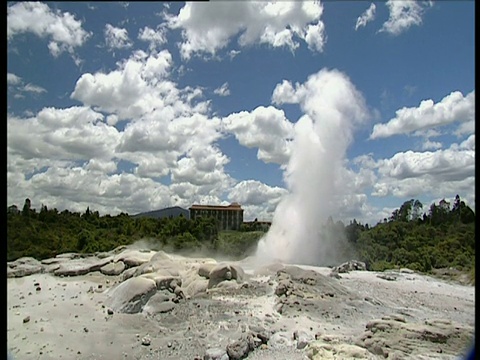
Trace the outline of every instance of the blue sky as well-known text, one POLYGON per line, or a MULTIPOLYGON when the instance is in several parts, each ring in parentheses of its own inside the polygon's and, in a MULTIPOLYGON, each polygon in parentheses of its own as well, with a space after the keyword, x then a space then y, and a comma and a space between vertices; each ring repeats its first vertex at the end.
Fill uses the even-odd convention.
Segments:
POLYGON ((192 203, 215 204, 242 203, 247 221, 256 218, 270 220, 280 200, 300 186, 308 189, 330 208, 332 217, 347 223, 352 218, 375 225, 410 198, 419 199, 426 207, 443 198, 450 200, 457 194, 475 209, 474 48, 474 1, 401 1, 255 2, 164 3, 158 2, 8 2, 7 7, 7 202, 21 207, 28 196, 33 206, 84 211, 88 206, 102 214, 125 212, 132 214, 176 205, 188 208, 192 203), (312 133, 325 146, 321 152, 301 136, 300 118, 306 118, 312 133), (314 164, 332 163, 327 172, 314 164), (315 192, 331 183, 331 192, 315 192), (340 115, 330 123, 328 113, 340 115), (299 180, 312 174, 305 183, 299 180), (309 160, 315 171, 309 171, 309 160))

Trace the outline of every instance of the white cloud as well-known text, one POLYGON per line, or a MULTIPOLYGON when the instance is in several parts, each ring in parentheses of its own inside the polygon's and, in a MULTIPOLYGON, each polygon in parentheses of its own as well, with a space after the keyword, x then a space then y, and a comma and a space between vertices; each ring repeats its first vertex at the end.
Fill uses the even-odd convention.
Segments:
POLYGON ((300 45, 297 39, 305 41, 309 48, 314 51, 322 51, 325 41, 324 26, 320 19, 324 8, 317 0, 308 2, 226 2, 204 3, 187 3, 180 11, 178 15, 166 15, 168 26, 173 29, 181 29, 184 42, 180 44, 180 50, 183 58, 188 59, 195 53, 202 52, 215 55, 217 51, 226 47, 234 36, 239 36, 238 42, 241 47, 256 44, 265 44, 275 47, 285 47, 293 51, 300 45))
POLYGON ((226 81, 225 83, 220 86, 220 87, 215 89, 214 92, 214 94, 221 96, 226 96, 230 95, 230 91, 228 87, 228 83, 226 81))
POLYGON ((24 84, 22 78, 12 73, 7 73, 7 79, 8 89, 9 93, 12 93, 15 98, 22 98, 24 97, 23 93, 27 92, 28 93, 39 94, 48 92, 47 90, 40 86, 32 84, 33 83, 24 84))
POLYGON ((71 97, 97 109, 117 115, 119 120, 130 119, 137 119, 154 109, 164 109, 168 107, 172 108, 174 114, 180 115, 191 111, 191 107, 179 100, 188 96, 192 91, 181 91, 177 89, 176 84, 166 79, 170 71, 173 59, 167 49, 155 54, 148 55, 141 51, 137 51, 128 59, 118 64, 118 69, 105 73, 98 72, 94 74, 88 73, 83 74, 77 82, 71 97))
POLYGON ((434 197, 453 197, 457 194, 462 194, 469 199, 470 204, 474 206, 475 182, 475 134, 459 144, 453 144, 447 149, 434 151, 416 152, 411 151, 401 152, 388 159, 379 160, 375 166, 378 170, 379 180, 375 183, 372 195, 381 197, 391 195, 401 198, 409 198, 430 195, 434 197))
POLYGON ((51 39, 48 45, 50 51, 53 56, 57 56, 65 51, 73 54, 75 48, 83 45, 91 35, 82 28, 82 22, 78 20, 71 14, 67 12, 63 13, 50 9, 48 5, 40 2, 19 2, 7 7, 7 40, 11 41, 15 35, 27 32, 31 32, 41 38, 47 38, 51 39))
POLYGON ((26 84, 23 88, 23 91, 28 92, 37 93, 37 94, 41 93, 45 93, 46 91, 47 90, 39 86, 28 83, 30 84, 26 84))
POLYGON ((422 150, 436 150, 442 148, 442 144, 439 142, 431 141, 427 139, 422 145, 422 150))
POLYGON ((12 73, 7 73, 7 84, 10 85, 19 85, 22 81, 20 77, 12 73))
POLYGON ((374 20, 375 18, 376 5, 372 2, 368 9, 357 18, 356 27, 355 25, 355 30, 357 30, 361 27, 365 27, 367 23, 374 20))
POLYGON ((147 26, 143 27, 145 28, 139 30, 138 39, 144 41, 149 42, 149 48, 152 52, 152 50, 156 50, 158 46, 164 45, 167 41, 165 28, 161 27, 155 30, 147 26))
MULTIPOLYGON (((291 83, 287 80, 283 80, 281 84, 277 84, 273 92, 272 97, 272 103, 277 105, 284 104, 294 104, 299 103, 299 99, 295 90, 291 83)), ((296 87, 300 86, 297 82, 296 87)))
POLYGON ((239 202, 244 210, 244 217, 245 221, 251 221, 256 218, 260 221, 271 221, 276 207, 282 198, 289 192, 285 189, 280 187, 273 187, 256 180, 243 180, 245 181, 238 182, 231 190, 228 195, 228 199, 233 202, 239 202))
POLYGON ((258 148, 257 158, 267 163, 271 162, 283 165, 288 161, 290 153, 290 144, 293 134, 293 125, 285 116, 284 112, 271 106, 266 108, 261 106, 250 112, 244 111, 232 114, 222 120, 223 127, 226 132, 234 134, 241 145, 251 148, 254 147, 258 148))
POLYGON ((415 25, 421 25, 422 21, 422 18, 425 8, 433 6, 433 1, 402 0, 388 0, 385 5, 389 8, 389 18, 383 25, 379 32, 387 32, 393 35, 398 35, 415 25))
MULTIPOLYGON (((126 60, 117 64, 118 68, 106 73, 84 74, 79 78, 71 96, 85 105, 63 109, 45 108, 27 118, 8 116, 8 157, 7 176, 9 191, 9 202, 17 203, 25 200, 14 198, 29 196, 33 202, 74 210, 87 206, 112 214, 122 211, 133 213, 176 205, 187 207, 193 202, 206 202, 221 203, 236 182, 223 169, 230 159, 215 144, 223 136, 221 119, 209 116, 209 101, 204 101, 202 88, 187 87, 182 89, 168 79, 172 64, 170 52, 164 50, 158 53, 147 54, 137 50, 126 60), (122 205, 114 204, 114 197, 122 197, 122 205), (169 186, 162 185, 163 180, 170 182, 169 186), (115 128, 123 120, 127 123, 115 128)), ((18 82, 17 77, 8 74, 11 83, 18 82)))
POLYGON ((66 109, 44 108, 34 117, 25 119, 11 116, 7 116, 8 155, 18 155, 25 159, 42 159, 76 161, 80 160, 85 161, 95 157, 108 159, 113 156, 114 145, 119 139, 118 130, 103 123, 103 115, 85 107, 74 107, 66 109))
POLYGON ((110 24, 106 24, 104 30, 105 42, 108 48, 112 50, 115 49, 121 49, 130 48, 133 44, 128 36, 128 31, 125 29, 115 27, 110 24))
POLYGON ((449 124, 455 122, 473 122, 475 113, 475 91, 470 92, 465 98, 461 92, 455 91, 443 98, 440 102, 434 104, 433 100, 425 100, 420 103, 419 107, 415 108, 403 108, 396 111, 396 117, 390 120, 385 124, 376 124, 370 136, 371 139, 386 137, 399 134, 407 134, 416 131, 449 124))

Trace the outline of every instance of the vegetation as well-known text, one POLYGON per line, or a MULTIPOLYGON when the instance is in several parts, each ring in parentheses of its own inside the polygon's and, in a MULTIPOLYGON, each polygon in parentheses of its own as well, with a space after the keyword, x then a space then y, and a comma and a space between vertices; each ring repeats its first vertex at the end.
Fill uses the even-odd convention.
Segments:
POLYGON ((447 268, 452 267, 466 272, 470 272, 474 279, 475 253, 475 213, 457 195, 452 207, 447 201, 442 200, 437 204, 433 203, 427 212, 422 213, 423 205, 417 200, 412 199, 406 202, 387 219, 373 227, 369 228, 353 221, 346 228, 348 240, 354 243, 360 260, 364 261, 370 270, 382 270, 392 268, 407 267, 413 270, 430 273, 432 269, 447 268))
MULTIPOLYGON (((251 254, 260 238, 265 234, 266 228, 254 226, 243 226, 241 231, 219 231, 215 218, 200 218, 192 220, 181 217, 155 219, 147 217, 134 218, 124 213, 114 216, 101 216, 87 208, 83 214, 66 210, 61 212, 43 205, 39 212, 31 208, 30 200, 26 199, 21 212, 14 204, 7 209, 7 262, 26 255, 41 259, 52 257, 66 252, 92 253, 112 250, 117 246, 131 244, 140 240, 147 241, 154 248, 180 252, 192 252, 237 258, 251 254)), ((431 272, 436 269, 452 267, 469 274, 474 280, 475 252, 475 212, 457 195, 452 205, 445 200, 432 204, 425 213, 422 203, 414 199, 407 201, 388 218, 372 227, 359 223, 355 219, 345 226, 340 221, 335 223, 330 218, 326 225, 331 234, 337 233, 349 247, 349 254, 366 263, 369 270, 381 270, 404 267, 423 272, 431 272)))

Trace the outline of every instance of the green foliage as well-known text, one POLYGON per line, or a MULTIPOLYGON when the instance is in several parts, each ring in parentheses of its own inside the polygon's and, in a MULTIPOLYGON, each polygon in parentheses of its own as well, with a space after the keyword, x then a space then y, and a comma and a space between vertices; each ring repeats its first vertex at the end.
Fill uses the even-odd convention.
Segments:
POLYGON ((380 269, 388 266, 399 267, 407 267, 417 271, 428 272, 435 268, 453 267, 468 270, 474 264, 475 250, 475 213, 457 196, 452 208, 447 201, 442 200, 437 204, 433 203, 430 207, 428 213, 421 218, 418 210, 422 207, 420 202, 413 199, 404 203, 400 209, 394 211, 388 222, 380 223, 369 229, 363 229, 358 236, 358 230, 352 238, 356 238, 357 251, 360 255, 360 260, 365 261, 368 269, 380 269))
POLYGON ((30 201, 26 199, 22 212, 15 211, 16 207, 11 206, 7 212, 7 261, 11 261, 20 257, 29 256, 41 259, 53 257, 58 254, 68 252, 91 253, 109 251, 121 245, 127 245, 141 239, 149 239, 160 248, 168 246, 175 250, 206 248, 212 248, 217 239, 218 234, 215 219, 202 219, 190 220, 183 217, 162 219, 146 218, 133 218, 123 213, 116 216, 106 215, 101 217, 97 211, 91 211, 89 206, 83 214, 63 210, 60 214, 57 209, 49 209, 43 204, 38 215, 30 206, 30 201))
MULTIPOLYGON (((242 226, 241 231, 218 231, 216 220, 212 218, 187 219, 181 216, 174 218, 133 218, 126 214, 100 216, 98 211, 93 211, 88 207, 83 214, 66 210, 59 213, 57 209, 49 209, 43 204, 39 213, 31 208, 30 200, 26 199, 21 212, 15 205, 7 207, 7 262, 27 255, 41 260, 66 252, 91 253, 109 251, 118 246, 131 244, 138 240, 148 239, 155 248, 176 251, 202 251, 209 254, 237 258, 248 256, 253 253, 260 238, 265 235, 266 228, 259 227, 255 222, 242 226)), ((434 269, 452 267, 471 273, 474 282, 475 272, 475 212, 457 196, 452 205, 445 200, 432 204, 422 218, 420 211, 424 206, 417 200, 413 199, 407 201, 387 219, 371 228, 354 220, 347 226, 330 218, 323 229, 333 238, 338 239, 336 246, 347 254, 353 254, 367 265, 367 269, 381 271, 391 268, 407 267, 417 271, 428 272, 434 269)))
POLYGON ((236 258, 246 257, 252 254, 255 250, 259 239, 266 234, 262 231, 250 231, 246 232, 236 231, 221 231, 219 234, 218 239, 215 243, 213 249, 217 253, 215 254, 236 258))

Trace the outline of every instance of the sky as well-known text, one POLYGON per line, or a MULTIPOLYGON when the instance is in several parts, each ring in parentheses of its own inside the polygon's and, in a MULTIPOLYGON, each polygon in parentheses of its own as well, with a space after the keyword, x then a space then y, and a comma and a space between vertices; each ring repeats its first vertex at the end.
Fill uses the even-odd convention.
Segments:
POLYGON ((457 194, 475 210, 475 134, 474 1, 401 1, 289 1, 132 2, 7 2, 7 203, 21 208, 28 197, 33 208, 47 207, 82 212, 88 208, 103 214, 137 213, 175 206, 187 208, 194 204, 226 205, 235 201, 242 205, 245 220, 272 220, 278 204, 300 186, 307 209, 327 208, 319 213, 347 223, 353 219, 373 225, 387 217, 409 199, 420 199, 426 212, 431 204, 440 200, 452 201, 457 194))

